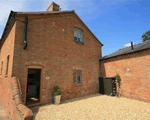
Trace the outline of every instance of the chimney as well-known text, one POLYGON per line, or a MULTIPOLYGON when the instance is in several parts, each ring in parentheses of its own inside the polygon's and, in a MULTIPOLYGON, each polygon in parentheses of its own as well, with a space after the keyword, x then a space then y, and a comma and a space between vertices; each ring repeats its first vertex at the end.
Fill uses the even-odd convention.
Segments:
POLYGON ((133 50, 134 49, 133 46, 133 42, 131 40, 131 49, 133 50))
POLYGON ((59 11, 60 7, 59 5, 54 2, 50 3, 52 4, 47 8, 47 11, 59 11))

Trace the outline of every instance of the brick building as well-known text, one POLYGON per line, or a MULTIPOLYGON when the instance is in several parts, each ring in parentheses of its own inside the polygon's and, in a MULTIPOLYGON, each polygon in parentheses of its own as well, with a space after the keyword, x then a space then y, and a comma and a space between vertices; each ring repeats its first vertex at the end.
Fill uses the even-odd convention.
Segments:
POLYGON ((99 76, 104 77, 113 77, 117 74, 119 74, 121 78, 121 84, 122 96, 129 98, 137 99, 140 100, 148 102, 150 102, 150 61, 149 63, 150 55, 150 42, 149 40, 138 44, 132 45, 132 43, 130 47, 123 48, 109 55, 105 56, 100 59, 101 67, 101 75, 99 76))
POLYGON ((99 64, 99 59, 101 56, 101 48, 103 45, 89 29, 74 11, 59 11, 59 5, 53 2, 47 9, 47 11, 41 12, 11 12, 9 17, 0 42, 0 66, 1 70, 0 83, 0 101, 4 106, 6 115, 14 119, 20 119, 20 117, 26 118, 32 116, 30 109, 26 108, 25 104, 26 105, 44 104, 52 101, 52 94, 54 86, 58 85, 61 89, 62 93, 62 100, 83 96, 90 94, 98 93, 98 80, 100 75, 99 64), (19 110, 19 112, 15 112, 19 110))

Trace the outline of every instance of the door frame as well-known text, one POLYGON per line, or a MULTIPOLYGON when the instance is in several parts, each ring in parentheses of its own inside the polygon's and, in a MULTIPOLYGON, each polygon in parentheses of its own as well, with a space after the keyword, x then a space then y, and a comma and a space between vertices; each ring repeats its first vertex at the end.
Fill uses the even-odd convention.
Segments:
POLYGON ((26 75, 25 88, 25 92, 24 103, 26 106, 26 94, 27 88, 28 74, 28 70, 29 68, 34 69, 41 69, 41 73, 40 86, 40 103, 35 103, 37 104, 41 104, 42 102, 41 103, 42 99, 42 95, 43 83, 42 85, 43 81, 43 66, 27 66, 26 69, 26 75))

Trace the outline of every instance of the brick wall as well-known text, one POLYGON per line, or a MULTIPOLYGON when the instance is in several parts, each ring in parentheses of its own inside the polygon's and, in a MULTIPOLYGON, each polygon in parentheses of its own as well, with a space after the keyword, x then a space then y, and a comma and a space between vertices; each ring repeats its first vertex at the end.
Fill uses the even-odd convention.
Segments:
POLYGON ((59 11, 59 7, 61 7, 59 5, 53 2, 52 3, 47 9, 47 11, 59 11))
POLYGON ((121 83, 122 95, 129 98, 132 98, 145 101, 150 102, 150 67, 149 69, 150 63, 149 61, 150 57, 150 49, 148 49, 142 51, 116 57, 104 60, 101 61, 101 76, 104 77, 112 77, 118 74, 121 76, 121 83), (127 67, 130 70, 128 71, 127 72, 127 67))
MULTIPOLYGON (((4 109, 4 116, 6 116, 12 119, 13 120, 21 120, 29 117, 26 117, 30 114, 23 116, 24 115, 21 111, 21 107, 20 106, 20 111, 17 104, 16 106, 16 101, 13 100, 15 99, 17 100, 19 96, 17 95, 16 97, 16 94, 17 90, 14 94, 13 91, 11 82, 12 80, 12 69, 13 63, 14 49, 15 31, 16 25, 15 23, 10 31, 6 31, 5 36, 3 40, 4 41, 1 41, 0 58, 0 72, 1 74, 2 60, 3 62, 3 67, 2 74, 0 76, 0 104, 2 104, 4 109), (8 73, 6 77, 7 60, 7 57, 9 54, 9 60, 8 73)), ((26 111, 30 111, 31 114, 33 112, 27 109, 26 107, 26 110, 24 105, 21 105, 24 106, 24 111, 26 114, 26 111)), ((16 85, 15 85, 14 89, 18 86, 16 85)), ((12 23, 9 24, 12 25, 12 23)), ((9 25, 8 27, 10 27, 9 25)))
POLYGON ((11 80, 11 87, 13 100, 13 104, 12 104, 13 106, 12 111, 13 109, 13 113, 11 118, 14 120, 32 120, 33 118, 33 114, 32 110, 31 110, 27 107, 24 105, 22 95, 20 86, 19 79, 15 77, 12 77, 11 80))
MULTIPOLYGON (((27 37, 27 41, 28 45, 26 50, 23 50, 23 46, 24 24, 23 22, 17 21, 16 28, 16 34, 14 58, 13 71, 13 75, 18 77, 20 81, 23 95, 25 97, 26 87, 27 77, 26 79, 27 71, 27 66, 42 66, 41 91, 41 103, 52 102, 52 92, 55 85, 61 86, 62 94, 62 100, 86 95, 89 94, 93 94, 98 92, 99 63, 99 59, 101 56, 101 45, 92 35, 73 13, 67 14, 68 13, 60 14, 49 15, 39 16, 29 16, 27 37), (74 27, 78 27, 83 30, 83 34, 84 44, 78 43, 74 41, 74 27), (82 70, 82 84, 78 85, 73 84, 73 69, 78 69, 82 70), (46 79, 47 76, 50 79, 46 79)), ((24 21, 24 17, 18 15, 18 19, 24 21)))
POLYGON ((2 66, 2 60, 3 62, 3 66, 2 75, 0 77, 0 103, 4 105, 3 106, 5 111, 5 113, 3 113, 9 117, 11 117, 12 113, 13 112, 11 108, 13 107, 12 105, 12 103, 13 105, 12 100, 11 85, 10 80, 12 73, 13 56, 14 49, 14 45, 15 31, 16 24, 14 24, 10 32, 8 33, 9 32, 4 33, 6 34, 4 35, 8 37, 5 37, 1 43, 1 45, 3 44, 2 48, 1 46, 0 55, 0 69, 2 66), (7 58, 8 54, 10 56, 9 59, 9 63, 8 76, 5 77, 6 71, 7 62, 7 58), (5 41, 4 43, 4 39, 6 39, 5 41))

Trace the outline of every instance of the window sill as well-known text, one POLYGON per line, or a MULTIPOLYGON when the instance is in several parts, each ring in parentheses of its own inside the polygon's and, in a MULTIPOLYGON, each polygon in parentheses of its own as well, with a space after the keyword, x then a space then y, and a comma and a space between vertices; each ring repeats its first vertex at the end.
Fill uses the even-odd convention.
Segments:
POLYGON ((75 40, 73 41, 76 42, 76 43, 84 45, 84 42, 80 42, 75 40))
POLYGON ((72 86, 83 86, 83 84, 81 83, 73 83, 72 86))

